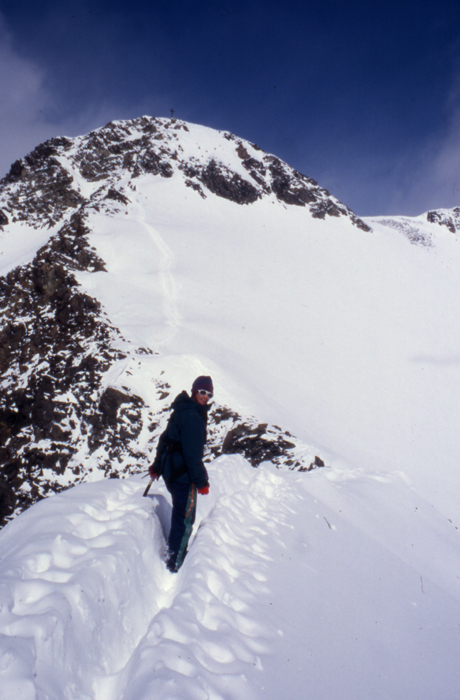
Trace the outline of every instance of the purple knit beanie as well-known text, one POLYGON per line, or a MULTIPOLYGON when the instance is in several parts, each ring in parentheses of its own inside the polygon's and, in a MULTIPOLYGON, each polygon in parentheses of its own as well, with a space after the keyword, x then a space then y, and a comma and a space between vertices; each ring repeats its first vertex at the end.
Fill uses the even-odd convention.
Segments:
POLYGON ((203 389, 212 393, 214 392, 212 378, 209 376, 199 376, 193 383, 191 393, 192 397, 198 390, 203 389))

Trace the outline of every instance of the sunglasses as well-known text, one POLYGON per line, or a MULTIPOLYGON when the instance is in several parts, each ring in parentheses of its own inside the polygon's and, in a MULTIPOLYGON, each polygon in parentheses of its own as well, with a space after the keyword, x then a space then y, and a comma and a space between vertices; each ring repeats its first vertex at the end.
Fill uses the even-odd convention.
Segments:
POLYGON ((199 389, 197 393, 202 396, 208 396, 206 397, 211 398, 213 397, 213 393, 203 389, 199 389))

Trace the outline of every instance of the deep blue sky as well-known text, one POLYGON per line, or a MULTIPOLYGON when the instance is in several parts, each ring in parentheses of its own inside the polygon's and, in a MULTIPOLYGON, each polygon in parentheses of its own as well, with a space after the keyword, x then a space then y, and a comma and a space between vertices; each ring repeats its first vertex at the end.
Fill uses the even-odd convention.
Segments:
POLYGON ((24 155, 40 141, 52 135, 84 133, 113 119, 144 115, 169 116, 171 107, 179 118, 236 133, 280 157, 327 188, 359 214, 417 214, 434 207, 460 205, 460 0, 380 0, 282 1, 276 0, 158 1, 122 0, 62 1, 0 0, 0 169, 4 174, 13 160, 24 155))

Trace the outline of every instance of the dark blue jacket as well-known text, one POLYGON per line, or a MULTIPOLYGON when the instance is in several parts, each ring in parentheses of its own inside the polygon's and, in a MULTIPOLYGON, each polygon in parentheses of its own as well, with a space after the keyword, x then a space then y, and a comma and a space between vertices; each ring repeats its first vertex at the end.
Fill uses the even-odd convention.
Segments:
POLYGON ((207 471, 203 463, 203 455, 206 438, 207 413, 210 407, 206 405, 202 406, 183 391, 174 401, 171 407, 173 411, 165 431, 160 437, 155 460, 153 466, 154 471, 162 475, 166 483, 170 484, 176 481, 183 483, 194 483, 199 489, 209 484, 207 471))

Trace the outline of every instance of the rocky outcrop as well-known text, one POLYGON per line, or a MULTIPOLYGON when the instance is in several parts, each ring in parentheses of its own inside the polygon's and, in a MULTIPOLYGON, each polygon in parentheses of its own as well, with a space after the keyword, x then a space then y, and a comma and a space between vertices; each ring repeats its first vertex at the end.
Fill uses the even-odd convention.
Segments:
POLYGON ((206 186, 209 191, 219 196, 232 201, 238 204, 247 204, 255 202, 260 196, 255 186, 246 180, 240 177, 237 173, 233 173, 222 164, 218 164, 213 158, 208 164, 198 175, 199 180, 206 186))
POLYGON ((310 471, 315 468, 325 466, 324 461, 310 452, 297 438, 287 431, 283 431, 279 426, 258 422, 256 418, 248 416, 241 416, 227 407, 217 406, 210 411, 210 417, 208 444, 209 459, 225 454, 240 454, 251 463, 253 467, 258 467, 264 462, 270 462, 279 468, 301 471, 310 471))
POLYGON ((74 179, 72 175, 62 164, 59 159, 73 143, 69 140, 62 138, 56 138, 40 145, 23 160, 16 161, 11 167, 9 172, 0 182, 0 191, 3 195, 4 206, 2 210, 3 216, 14 221, 27 221, 29 225, 53 227, 69 209, 76 209, 83 203, 84 199, 74 184, 74 179))
MULTIPOLYGON (((71 270, 99 271, 104 269, 104 264, 90 248, 83 216, 77 211, 37 254, 30 264, 16 268, 0 281, 0 307, 4 321, 0 335, 0 371, 2 378, 0 397, 0 487, 1 501, 0 522, 51 492, 58 491, 72 479, 60 479, 83 444, 90 453, 104 444, 99 466, 107 475, 116 474, 113 461, 122 453, 130 453, 130 438, 135 437, 140 427, 127 432, 124 417, 139 423, 143 405, 140 398, 128 395, 114 399, 109 389, 102 394, 102 378, 114 362, 124 358, 123 353, 112 346, 119 333, 105 319, 98 301, 81 292, 71 270)), ((84 479, 86 474, 73 462, 74 483, 84 479)), ((132 452, 133 467, 140 456, 132 452)))
POLYGON ((441 210, 429 211, 427 214, 427 221, 430 223, 435 223, 446 227, 450 232, 455 233, 460 230, 460 208, 458 207, 449 210, 441 210))

